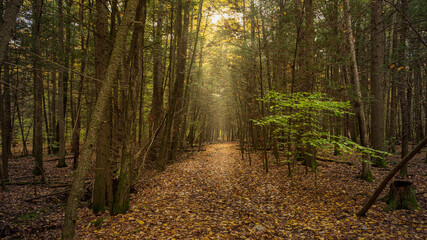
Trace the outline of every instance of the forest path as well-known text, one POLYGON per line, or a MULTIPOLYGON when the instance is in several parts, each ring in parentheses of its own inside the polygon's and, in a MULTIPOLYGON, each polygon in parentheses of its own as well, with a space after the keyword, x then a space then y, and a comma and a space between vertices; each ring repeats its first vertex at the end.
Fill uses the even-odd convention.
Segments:
MULTIPOLYGON (((274 224, 285 224, 286 214, 281 214, 284 207, 284 199, 279 197, 277 188, 270 184, 259 185, 260 180, 253 177, 264 175, 258 170, 247 168, 241 159, 240 153, 237 148, 237 143, 223 143, 207 146, 205 151, 195 153, 186 160, 173 164, 160 174, 149 180, 142 191, 133 196, 132 208, 127 214, 114 217, 120 222, 126 221, 126 225, 121 225, 109 218, 103 222, 102 229, 93 233, 92 238, 105 237, 117 238, 119 233, 121 237, 155 239, 172 238, 185 239, 193 237, 198 238, 203 237, 223 239, 249 237, 253 235, 258 236, 274 233, 274 236, 282 236, 279 232, 274 231, 274 224), (248 174, 247 170, 260 172, 258 174, 248 174)), ((86 237, 90 236, 85 233, 86 237)))
MULTIPOLYGON (((272 164, 268 175, 263 171, 261 157, 256 154, 252 154, 253 165, 249 167, 247 159, 242 161, 237 142, 216 144, 207 146, 205 151, 189 154, 179 161, 168 166, 166 170, 142 181, 137 187, 138 193, 131 195, 131 208, 127 213, 113 216, 107 214, 95 216, 88 208, 81 209, 79 218, 78 239, 301 239, 358 239, 362 237, 369 239, 395 239, 398 232, 403 239, 423 235, 427 229, 420 219, 426 219, 426 211, 410 212, 400 211, 392 214, 383 211, 385 205, 381 202, 375 204, 366 218, 357 218, 354 214, 375 186, 355 178, 354 173, 358 172, 358 160, 354 160, 354 166, 331 163, 322 163, 317 174, 311 173, 305 174, 305 167, 298 165, 292 180, 288 178, 286 165, 272 164), (92 224, 97 220, 101 220, 99 226, 92 224), (408 222, 420 222, 413 226, 408 222)), ((425 190, 424 176, 416 184, 421 192, 425 190)), ((375 170, 376 177, 388 172, 375 170)), ((416 167, 422 169, 423 163, 421 159, 416 167)))

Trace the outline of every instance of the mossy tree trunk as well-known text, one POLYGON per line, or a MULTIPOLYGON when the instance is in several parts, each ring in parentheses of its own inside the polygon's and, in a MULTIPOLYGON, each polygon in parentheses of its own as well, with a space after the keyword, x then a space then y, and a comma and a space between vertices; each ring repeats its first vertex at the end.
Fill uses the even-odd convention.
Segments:
POLYGON ((76 170, 70 194, 65 211, 65 216, 64 225, 62 231, 62 235, 63 239, 73 239, 75 235, 75 230, 78 213, 78 207, 84 188, 84 182, 91 163, 93 153, 96 142, 97 136, 104 113, 107 108, 111 88, 113 84, 113 81, 117 74, 122 58, 126 44, 126 38, 130 27, 135 16, 138 0, 129 0, 120 25, 117 32, 114 43, 109 64, 108 65, 106 77, 99 93, 95 107, 92 116, 90 126, 88 129, 87 138, 83 147, 79 165, 76 170))
MULTIPOLYGON (((137 132, 135 128, 137 116, 137 109, 138 95, 136 89, 138 89, 138 79, 143 80, 142 78, 138 78, 138 74, 140 74, 138 63, 139 53, 137 50, 139 38, 144 38, 144 32, 141 32, 141 25, 135 25, 134 28, 131 44, 126 61, 124 65, 124 71, 128 71, 130 74, 124 74, 123 84, 126 88, 122 96, 123 98, 123 110, 124 134, 125 138, 122 144, 122 153, 121 160, 119 181, 112 211, 112 215, 124 213, 129 209, 130 192, 132 184, 139 179, 134 180, 135 166, 137 166, 136 161, 136 155, 134 158, 134 152, 137 141, 135 141, 137 132)), ((136 19, 140 20, 143 6, 145 6, 145 0, 139 0, 136 16, 136 19)))
MULTIPOLYGON (((106 201, 106 191, 107 181, 110 181, 110 162, 111 158, 110 141, 111 138, 110 133, 110 127, 111 123, 110 121, 109 110, 111 106, 110 100, 108 100, 107 108, 103 111, 102 121, 98 132, 96 152, 95 169, 95 176, 93 192, 92 207, 93 211, 96 213, 105 211, 106 201)), ((97 80, 96 86, 100 90, 105 81, 105 74, 107 70, 108 60, 108 47, 106 39, 108 35, 108 10, 106 1, 102 0, 96 0, 96 7, 97 14, 96 23, 95 48, 95 58, 96 62, 95 71, 95 76, 97 80)), ((110 99, 111 94, 111 90, 106 98, 110 99)))
POLYGON ((390 186, 390 192, 388 193, 388 197, 387 202, 388 206, 385 210, 390 211, 400 209, 416 210, 420 208, 417 202, 415 192, 415 188, 412 182, 406 181, 394 181, 390 186))
POLYGON ((381 182, 372 195, 367 201, 364 205, 362 209, 357 213, 357 216, 364 216, 367 214, 366 213, 384 189, 388 183, 400 169, 404 166, 427 144, 427 137, 425 137, 412 151, 395 166, 381 182))

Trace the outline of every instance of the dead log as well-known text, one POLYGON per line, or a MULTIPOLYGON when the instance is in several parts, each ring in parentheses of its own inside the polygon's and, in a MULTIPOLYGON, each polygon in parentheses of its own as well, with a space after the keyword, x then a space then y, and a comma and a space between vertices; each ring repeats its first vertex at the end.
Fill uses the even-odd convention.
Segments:
POLYGON ((202 150, 196 149, 182 149, 178 151, 185 152, 193 152, 206 151, 206 149, 200 149, 202 150))
MULTIPOLYGON (((52 158, 54 159, 49 159, 44 162, 51 162, 59 160, 59 158, 52 158)), ((73 159, 74 157, 74 155, 66 157, 63 159, 73 159)))
POLYGON ((34 200, 40 199, 53 196, 67 193, 71 190, 68 187, 68 189, 61 191, 56 192, 48 194, 35 197, 28 199, 23 200, 26 202, 30 202, 34 200))
POLYGON ((404 209, 413 210, 420 209, 416 199, 415 188, 412 182, 408 181, 394 181, 390 186, 390 190, 387 195, 388 199, 386 201, 388 205, 385 211, 392 211, 398 209, 404 209))
POLYGON ((318 156, 316 156, 316 159, 320 161, 328 162, 332 162, 337 163, 351 165, 349 166, 354 165, 352 162, 338 160, 330 159, 318 156))
POLYGON ((388 183, 400 169, 412 159, 427 143, 427 137, 425 137, 408 155, 404 157, 402 161, 392 169, 388 175, 384 178, 380 184, 376 189, 372 195, 368 200, 363 207, 357 214, 357 216, 365 216, 367 211, 368 211, 373 204, 384 189, 388 183))

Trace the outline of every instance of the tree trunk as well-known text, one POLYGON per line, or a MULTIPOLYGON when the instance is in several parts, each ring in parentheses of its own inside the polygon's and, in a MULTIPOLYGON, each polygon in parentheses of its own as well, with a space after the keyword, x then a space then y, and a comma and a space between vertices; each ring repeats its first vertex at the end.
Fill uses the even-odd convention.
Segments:
POLYGON ((32 32, 33 40, 32 51, 34 54, 33 61, 34 71, 33 69, 34 85, 34 116, 33 139, 33 155, 35 159, 35 164, 34 175, 44 175, 43 167, 43 136, 42 131, 43 117, 42 115, 43 111, 42 106, 43 84, 42 74, 41 67, 42 69, 41 63, 39 58, 41 51, 41 20, 43 4, 43 0, 34 0, 33 9, 33 21, 32 32))
MULTIPOLYGON (((82 93, 85 80, 86 69, 87 59, 87 45, 89 41, 89 34, 86 41, 85 38, 83 25, 81 25, 80 30, 80 39, 81 49, 83 57, 81 58, 80 69, 80 79, 78 87, 78 91, 76 111, 76 118, 72 133, 72 146, 74 155, 73 166, 74 171, 77 167, 79 159, 80 143, 81 121, 82 97, 82 93)), ((79 18, 80 22, 84 22, 84 6, 85 0, 80 0, 79 13, 79 18)))
POLYGON ((154 133, 158 127, 159 127, 163 117, 163 76, 161 75, 162 63, 162 28, 162 24, 163 20, 160 11, 157 14, 158 19, 156 28, 154 32, 154 39, 155 39, 153 51, 153 82, 152 99, 151 110, 149 118, 150 128, 149 139, 154 138, 152 145, 150 149, 148 149, 148 163, 152 164, 156 161, 161 141, 161 137, 159 134, 155 135, 154 133))
POLYGON ((20 9, 24 1, 22 0, 9 0, 6 5, 3 11, 3 16, 1 16, 0 27, 2 34, 0 34, 0 68, 1 68, 5 59, 8 47, 9 41, 12 36, 16 23, 16 19, 20 9))
MULTIPOLYGON (((124 79, 124 83, 127 87, 123 96, 124 132, 125 137, 122 146, 122 153, 121 160, 119 181, 112 211, 112 215, 124 213, 129 209, 129 198, 131 186, 133 182, 133 179, 135 163, 133 156, 135 145, 135 138, 136 132, 134 128, 136 121, 136 114, 137 112, 135 107, 137 103, 136 88, 136 83, 138 70, 133 68, 135 68, 138 61, 137 41, 139 37, 144 37, 144 34, 139 35, 141 32, 134 28, 131 44, 130 54, 127 60, 129 64, 123 64, 127 67, 132 67, 129 70, 130 74, 124 79)), ((137 8, 136 18, 140 20, 141 7, 137 8)), ((144 0, 139 0, 138 6, 141 6, 144 0)), ((140 26, 135 26, 136 28, 140 26)))
POLYGON ((4 65, 4 75, 3 79, 4 83, 3 86, 4 86, 0 104, 2 104, 1 132, 2 142, 1 141, 2 147, 2 167, 1 171, 3 172, 3 177, 6 182, 10 181, 9 180, 8 164, 9 157, 11 154, 12 123, 11 118, 12 118, 11 113, 11 97, 10 86, 11 82, 9 65, 4 65))
MULTIPOLYGON (((371 103, 371 126, 370 140, 372 148, 378 150, 384 150, 384 100, 383 79, 384 51, 383 28, 383 18, 382 13, 383 0, 378 0, 373 2, 372 3, 371 26, 371 93, 373 99, 371 103)), ((370 157, 376 167, 386 167, 385 157, 378 156, 380 157, 370 157)))
MULTIPOLYGON (((418 50, 415 51, 418 51, 414 53, 413 67, 414 71, 414 107, 415 111, 414 116, 414 120, 416 137, 415 142, 418 143, 424 138, 423 121, 422 117, 423 101, 427 101, 426 99, 422 100, 423 98, 422 73, 422 62, 420 54, 418 50)), ((415 38, 413 44, 412 44, 415 49, 420 49, 420 44, 415 38)))
POLYGON ((390 190, 387 196, 388 196, 387 202, 388 206, 387 205, 386 211, 391 211, 399 209, 418 210, 419 206, 417 202, 415 192, 415 188, 412 182, 406 181, 394 181, 390 186, 390 190))
MULTIPOLYGON (((360 139, 361 145, 365 147, 369 147, 369 143, 367 129, 367 125, 365 113, 364 108, 364 104, 361 91, 361 86, 359 78, 359 74, 356 57, 356 53, 354 43, 354 38, 351 26, 351 21, 350 10, 348 0, 344 0, 344 26, 347 39, 347 43, 349 48, 350 54, 350 65, 352 76, 352 81, 355 87, 356 98, 354 102, 354 108, 355 108, 359 125, 360 139)), ((362 169, 360 177, 364 180, 371 182, 373 179, 370 162, 370 155, 364 154, 362 162, 362 169)))
MULTIPOLYGON (((410 124, 408 103, 407 94, 408 86, 406 76, 406 62, 405 58, 406 38, 406 29, 407 27, 404 18, 406 18, 407 6, 407 0, 402 0, 401 5, 402 19, 401 17, 400 23, 399 46, 397 56, 398 54, 398 76, 399 88, 398 88, 400 104, 402 124, 401 129, 401 155, 402 157, 406 156, 408 152, 409 138, 410 133, 409 124, 410 124)), ((407 176, 407 167, 406 165, 401 169, 400 174, 402 176, 407 176)))
MULTIPOLYGON (((92 208, 95 213, 102 212, 105 210, 106 202, 106 191, 107 179, 109 179, 111 155, 110 137, 110 106, 111 108, 110 100, 108 100, 107 109, 105 109, 98 134, 96 151, 95 170, 95 176, 93 192, 93 199, 92 208)), ((95 70, 95 78, 98 80, 96 85, 98 90, 100 91, 105 81, 107 67, 109 55, 108 46, 106 40, 108 36, 107 26, 108 22, 108 15, 107 2, 103 0, 97 0, 96 3, 97 16, 96 23, 95 48, 95 57, 96 61, 95 70)), ((110 93, 107 97, 110 98, 110 93)), ((98 98, 100 93, 98 91, 98 98)))
POLYGON ((59 58, 61 65, 59 70, 58 91, 59 91, 58 98, 58 125, 59 147, 58 160, 57 167, 66 167, 65 156, 65 117, 64 98, 66 94, 64 91, 64 83, 66 76, 66 71, 63 66, 66 66, 65 60, 64 49, 63 12, 63 0, 59 0, 58 3, 58 52, 59 58))
POLYGON ((108 104, 110 92, 114 79, 117 75, 126 44, 126 38, 131 24, 134 18, 138 0, 129 0, 126 7, 120 26, 116 35, 110 60, 108 66, 105 80, 99 92, 96 104, 92 116, 90 127, 88 129, 87 138, 82 151, 79 164, 76 171, 69 197, 65 211, 65 216, 64 225, 62 231, 62 235, 63 239, 73 239, 75 234, 75 229, 78 213, 78 207, 79 201, 84 189, 84 181, 90 166, 93 152, 96 141, 98 131, 108 104))
POLYGON ((175 82, 173 97, 174 107, 172 116, 173 117, 172 139, 170 152, 169 161, 173 162, 175 160, 179 144, 179 139, 180 133, 182 129, 183 119, 184 98, 185 76, 186 70, 187 48, 187 38, 189 26, 189 16, 190 6, 189 2, 183 3, 184 11, 184 23, 181 29, 181 36, 177 38, 178 43, 177 62, 175 82))

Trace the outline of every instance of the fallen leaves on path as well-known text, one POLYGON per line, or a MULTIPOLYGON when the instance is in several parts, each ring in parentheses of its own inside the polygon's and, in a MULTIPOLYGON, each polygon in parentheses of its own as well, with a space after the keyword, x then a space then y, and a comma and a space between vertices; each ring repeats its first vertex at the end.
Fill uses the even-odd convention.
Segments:
MULTIPOLYGON (((301 166, 297 167, 295 176, 291 179, 287 177, 287 167, 273 164, 268 175, 262 171, 261 160, 254 155, 254 166, 249 166, 246 160, 241 159, 235 143, 209 145, 205 151, 195 154, 185 160, 171 165, 163 172, 139 184, 137 188, 138 193, 133 195, 131 208, 128 213, 115 216, 95 215, 87 208, 80 210, 80 220, 78 224, 78 237, 84 239, 305 239, 425 239, 427 231, 426 194, 426 184, 425 166, 420 155, 410 165, 411 175, 417 189, 417 195, 421 210, 413 212, 405 210, 390 212, 383 211, 385 204, 381 202, 376 203, 365 218, 358 218, 353 214, 359 209, 378 183, 370 184, 355 178, 360 166, 356 159, 353 166, 328 162, 322 162, 317 173, 304 174, 305 168, 301 166)), ((388 172, 383 169, 373 169, 378 180, 388 172)))

